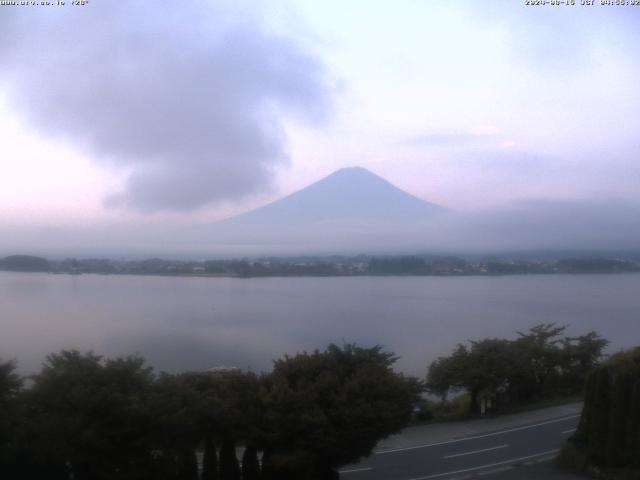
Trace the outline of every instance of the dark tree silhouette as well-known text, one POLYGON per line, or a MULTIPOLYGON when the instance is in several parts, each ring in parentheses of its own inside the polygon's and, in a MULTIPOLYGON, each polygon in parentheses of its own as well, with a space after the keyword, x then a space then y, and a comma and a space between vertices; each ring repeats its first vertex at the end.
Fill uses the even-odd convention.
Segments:
POLYGON ((220 458, 220 480, 240 480, 240 469, 236 453, 236 446, 230 434, 223 435, 220 458))
POLYGON ((470 341, 470 346, 458 345, 450 356, 439 358, 429 366, 426 385, 429 392, 439 396, 444 401, 449 393, 463 391, 470 395, 470 414, 479 414, 481 404, 490 402, 496 409, 507 404, 515 404, 534 400, 544 397, 580 393, 587 374, 603 357, 603 349, 609 343, 594 332, 578 337, 559 337, 567 329, 551 323, 537 325, 514 340, 496 339, 489 338, 477 341, 470 341))
POLYGON ((23 419, 18 400, 24 380, 15 373, 15 364, 12 360, 6 362, 0 362, 0 478, 16 478, 21 469, 21 461, 17 458, 20 454, 23 431, 21 423, 23 419))
POLYGON ((203 467, 201 480, 219 480, 218 471, 218 461, 216 447, 213 441, 212 435, 208 434, 205 439, 203 457, 203 467))
POLYGON ((55 472, 69 471, 76 480, 98 480, 112 478, 117 475, 121 478, 140 476, 144 477, 150 462, 148 443, 148 426, 151 421, 146 406, 152 380, 151 370, 144 366, 144 359, 133 357, 105 360, 91 353, 81 354, 76 351, 64 351, 49 356, 41 372, 35 376, 33 385, 28 393, 30 433, 34 454, 33 465, 41 464, 55 472))
POLYGON ((588 463, 603 467, 636 469, 640 469, 640 410, 640 346, 630 351, 618 353, 605 363, 599 366, 588 375, 583 412, 576 432, 570 441, 576 448, 584 454, 588 463))
POLYGON ((252 445, 248 445, 245 449, 242 460, 242 480, 260 480, 260 467, 257 454, 258 452, 256 447, 252 445))
POLYGON ((363 348, 348 344, 342 347, 331 345, 323 352, 304 353, 291 357, 287 356, 275 362, 272 374, 265 378, 263 390, 266 415, 265 431, 272 433, 266 436, 267 467, 283 477, 314 479, 330 478, 332 470, 368 455, 379 440, 403 428, 409 421, 420 390, 419 382, 394 372, 391 368, 396 359, 393 354, 384 352, 381 347, 363 348))

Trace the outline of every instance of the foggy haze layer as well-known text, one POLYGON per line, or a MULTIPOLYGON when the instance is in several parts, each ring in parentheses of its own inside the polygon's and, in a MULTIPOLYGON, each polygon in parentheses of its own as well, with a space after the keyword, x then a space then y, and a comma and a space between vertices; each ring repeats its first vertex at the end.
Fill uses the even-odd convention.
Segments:
POLYGON ((559 200, 540 199, 516 202, 498 209, 456 212, 412 196, 364 168, 348 168, 339 171, 293 194, 253 211, 220 222, 201 224, 178 222, 167 224, 158 222, 141 230, 135 223, 77 229, 51 228, 28 232, 24 236, 12 235, 0 240, 0 253, 35 253, 51 256, 116 256, 198 258, 256 255, 339 254, 448 253, 505 253, 537 250, 556 251, 584 250, 610 252, 619 251, 638 251, 640 244, 640 205, 607 199, 559 200))

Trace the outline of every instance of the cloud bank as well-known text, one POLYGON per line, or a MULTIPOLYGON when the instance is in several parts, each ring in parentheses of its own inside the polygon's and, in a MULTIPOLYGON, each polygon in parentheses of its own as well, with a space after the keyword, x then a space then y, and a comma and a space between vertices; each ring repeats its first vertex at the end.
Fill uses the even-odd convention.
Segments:
POLYGON ((0 83, 13 107, 41 132, 67 139, 101 161, 121 168, 129 174, 123 189, 107 198, 105 204, 147 212, 192 209, 217 201, 235 200, 269 188, 274 167, 287 161, 285 117, 317 125, 331 116, 333 90, 329 76, 321 60, 298 40, 275 32, 250 3, 193 1, 178 3, 141 0, 134 2, 92 2, 88 7, 3 8, 0 24, 0 83))

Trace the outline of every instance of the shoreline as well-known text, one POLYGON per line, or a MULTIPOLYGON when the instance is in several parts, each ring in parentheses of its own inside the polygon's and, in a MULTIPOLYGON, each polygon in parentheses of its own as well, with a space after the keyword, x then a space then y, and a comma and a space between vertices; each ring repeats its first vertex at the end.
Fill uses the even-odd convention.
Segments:
POLYGON ((405 278, 428 277, 447 278, 458 277, 494 277, 551 276, 574 276, 605 275, 628 275, 639 274, 640 271, 612 271, 590 272, 550 272, 506 273, 463 273, 415 274, 373 274, 369 273, 355 274, 301 274, 241 275, 222 273, 201 274, 197 273, 152 273, 118 272, 105 273, 95 272, 76 272, 32 271, 0 270, 1 273, 39 274, 75 276, 89 275, 98 276, 126 276, 149 277, 196 278, 224 278, 247 279, 274 278, 388 278, 405 278))

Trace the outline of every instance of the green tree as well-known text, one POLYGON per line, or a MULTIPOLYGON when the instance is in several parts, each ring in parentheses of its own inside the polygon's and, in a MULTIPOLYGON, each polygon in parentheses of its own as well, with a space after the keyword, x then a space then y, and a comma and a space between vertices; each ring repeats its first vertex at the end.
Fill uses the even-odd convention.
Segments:
POLYGON ((348 344, 341 347, 332 344, 323 352, 304 353, 291 357, 287 356, 275 362, 272 374, 264 378, 262 395, 265 403, 264 446, 266 469, 278 472, 278 478, 288 478, 315 480, 335 477, 335 468, 356 461, 369 454, 379 440, 401 429, 409 422, 421 388, 418 381, 395 373, 391 367, 396 359, 393 354, 384 352, 381 347, 363 348, 348 344))
POLYGON ((153 420, 149 430, 150 447, 154 454, 153 460, 154 476, 163 480, 185 479, 190 478, 193 474, 195 462, 194 452, 204 439, 200 415, 202 400, 198 391, 194 388, 192 374, 187 373, 172 375, 163 372, 152 385, 148 403, 148 411, 153 420))
POLYGON ((19 442, 22 434, 21 428, 22 414, 19 404, 19 396, 21 392, 23 384, 23 380, 15 371, 16 366, 14 361, 9 361, 5 362, 0 362, 0 478, 13 478, 17 477, 21 466, 18 460, 20 446, 19 442))
POLYGON ((588 372, 596 366, 603 357, 602 351, 608 343, 594 331, 582 336, 560 338, 566 327, 549 323, 535 325, 527 333, 518 332, 519 337, 514 340, 489 338, 477 341, 470 341, 470 346, 460 345, 447 357, 440 357, 429 366, 426 385, 429 392, 439 396, 444 401, 450 392, 465 391, 470 395, 470 414, 479 413, 481 404, 489 401, 498 408, 503 405, 531 401, 541 397, 575 393, 580 391, 588 372))
MULTIPOLYGON (((193 417, 199 426, 199 435, 205 443, 205 452, 212 452, 206 456, 209 461, 214 461, 215 444, 220 445, 220 456, 217 464, 220 480, 234 480, 240 477, 240 469, 235 447, 238 442, 247 446, 256 446, 260 436, 259 425, 262 411, 259 394, 259 381, 257 375, 236 371, 226 372, 202 372, 186 374, 191 388, 197 395, 197 403, 192 409, 193 417)), ((214 467, 207 467, 206 475, 213 475, 214 467)))
POLYGON ((560 346, 562 340, 558 337, 566 330, 567 326, 557 326, 553 323, 541 323, 529 329, 527 333, 518 332, 519 338, 513 343, 516 349, 518 372, 514 380, 514 385, 517 389, 519 396, 524 400, 532 400, 542 395, 548 384, 554 382, 562 364, 564 355, 560 346))
POLYGON ((236 446, 239 441, 246 446, 254 446, 260 433, 259 426, 261 415, 261 409, 259 393, 259 380, 253 373, 227 372, 223 374, 215 375, 213 379, 217 386, 217 423, 221 433, 220 470, 220 480, 239 480, 241 475, 239 463, 236 454, 236 446))
POLYGON ((34 384, 28 393, 29 415, 29 430, 34 453, 33 469, 37 470, 44 465, 50 473, 45 478, 66 478, 64 472, 78 480, 123 479, 144 478, 148 471, 150 458, 147 443, 147 434, 151 420, 147 413, 147 397, 152 379, 151 369, 145 366, 143 358, 131 357, 106 360, 91 353, 82 354, 76 351, 63 351, 48 357, 40 373, 34 377, 34 384))
POLYGON ((498 401, 498 396, 506 391, 509 386, 509 380, 513 374, 513 346, 510 341, 498 339, 486 339, 478 341, 471 341, 471 348, 459 344, 449 357, 441 357, 430 365, 427 377, 426 385, 429 392, 440 396, 444 400, 449 392, 463 390, 470 394, 470 414, 480 413, 481 400, 486 403, 490 400, 493 405, 498 401))
POLYGON ((563 358, 562 362, 563 376, 563 382, 572 392, 579 391, 583 388, 587 374, 599 364, 604 357, 603 351, 609 342, 592 330, 585 335, 574 337, 566 337, 561 341, 563 358))
POLYGON ((509 380, 513 373, 513 350, 512 345, 509 341, 500 339, 483 339, 485 340, 471 342, 472 346, 467 359, 467 364, 462 378, 463 383, 470 395, 470 414, 480 413, 481 400, 485 402, 490 401, 494 404, 498 401, 498 395, 506 391, 509 386, 509 380))
POLYGON ((448 394, 457 391, 465 386, 464 376, 469 362, 469 352, 466 346, 459 344, 449 357, 440 357, 429 366, 427 377, 426 387, 429 392, 440 397, 442 402, 446 401, 448 394))
POLYGON ((618 353, 589 373, 587 380, 583 413, 576 434, 569 440, 586 454, 588 462, 603 467, 640 469, 640 411, 638 407, 640 400, 640 346, 627 352, 618 353))

